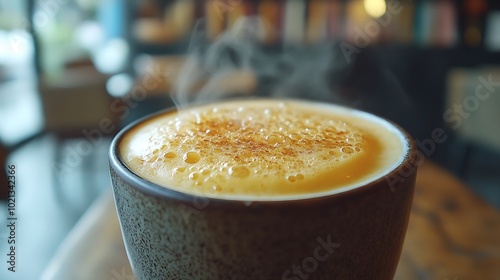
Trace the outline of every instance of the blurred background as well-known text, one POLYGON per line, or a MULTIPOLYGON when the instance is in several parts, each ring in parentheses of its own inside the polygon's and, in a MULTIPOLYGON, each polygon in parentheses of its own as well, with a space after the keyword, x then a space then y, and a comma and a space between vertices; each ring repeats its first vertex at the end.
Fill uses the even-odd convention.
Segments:
MULTIPOLYGON (((15 279, 39 279, 61 242, 96 197, 110 189, 107 166, 107 150, 112 136, 125 125, 145 115, 174 105, 172 95, 180 71, 194 37, 192 31, 196 25, 198 43, 207 47, 245 16, 258 16, 261 20, 254 29, 255 47, 267 57, 280 56, 288 49, 299 50, 272 74, 235 67, 221 87, 231 94, 273 95, 274 91, 266 91, 278 79, 286 79, 299 68, 317 70, 326 56, 331 62, 324 67, 322 85, 311 84, 307 75, 291 79, 300 86, 292 96, 340 103, 366 110, 388 118, 408 130, 417 141, 421 152, 467 183, 471 190, 498 209, 500 202, 500 2, 492 0, 405 0, 395 1, 373 0, 113 0, 0 0, 0 165, 16 165, 16 212, 18 219, 18 272, 15 279), (437 134, 447 136, 445 141, 435 141, 437 134)), ((5 172, 0 174, 0 220, 7 220, 5 172)), ((7 229, 0 227, 0 252, 6 252, 7 229)), ((1 265, 0 280, 12 277, 1 265)), ((233 52, 239 49, 221 48, 222 55, 233 52)))

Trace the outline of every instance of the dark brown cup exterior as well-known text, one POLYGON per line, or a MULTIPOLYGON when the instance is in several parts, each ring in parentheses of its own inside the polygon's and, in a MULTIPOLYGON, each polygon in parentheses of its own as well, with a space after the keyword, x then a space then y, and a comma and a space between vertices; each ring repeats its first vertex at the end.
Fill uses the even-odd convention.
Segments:
POLYGON ((119 158, 119 143, 125 132, 141 121, 119 132, 113 141, 110 151, 110 170, 116 207, 128 256, 137 280, 170 279, 235 279, 239 280, 252 279, 260 280, 269 279, 297 280, 310 279, 392 279, 399 261, 412 203, 417 168, 417 154, 414 142, 409 135, 400 128, 406 137, 410 147, 402 163, 386 176, 354 190, 316 198, 285 201, 256 201, 250 202, 223 200, 189 195, 159 186, 142 179, 127 168, 119 158))

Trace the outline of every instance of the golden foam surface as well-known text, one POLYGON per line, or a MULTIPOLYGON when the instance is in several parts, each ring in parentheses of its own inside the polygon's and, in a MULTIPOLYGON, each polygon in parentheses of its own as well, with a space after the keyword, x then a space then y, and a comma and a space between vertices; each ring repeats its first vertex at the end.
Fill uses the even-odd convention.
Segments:
POLYGON ((262 100, 230 102, 187 109, 179 113, 165 114, 147 121, 126 134, 120 146, 121 156, 126 165, 138 175, 154 183, 184 192, 215 197, 234 196, 272 196, 297 195, 321 192, 355 183, 395 162, 395 153, 385 146, 399 144, 398 157, 402 152, 401 140, 378 125, 361 118, 333 112, 295 101, 262 100), (384 142, 377 139, 381 132, 384 142), (386 160, 390 154, 393 162, 386 160))

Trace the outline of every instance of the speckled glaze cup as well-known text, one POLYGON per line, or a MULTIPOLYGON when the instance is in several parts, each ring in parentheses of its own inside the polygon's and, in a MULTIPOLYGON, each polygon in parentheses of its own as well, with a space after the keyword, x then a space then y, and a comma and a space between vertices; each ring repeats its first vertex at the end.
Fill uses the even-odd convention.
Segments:
POLYGON ((142 119, 122 130, 113 140, 110 150, 110 171, 117 211, 128 256, 137 280, 170 279, 233 279, 238 280, 253 279, 257 280, 274 279, 392 279, 398 263, 409 218, 416 176, 417 154, 415 146, 410 136, 399 127, 409 147, 401 163, 383 177, 351 190, 322 197, 281 201, 235 201, 202 197, 183 193, 154 184, 134 174, 120 159, 119 148, 121 140, 126 132, 146 119, 142 119))

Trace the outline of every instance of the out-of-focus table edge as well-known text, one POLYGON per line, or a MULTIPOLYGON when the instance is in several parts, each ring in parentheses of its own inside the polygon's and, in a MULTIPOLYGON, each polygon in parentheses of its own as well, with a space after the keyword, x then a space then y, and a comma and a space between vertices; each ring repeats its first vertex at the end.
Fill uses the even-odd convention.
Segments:
MULTIPOLYGON (((455 177, 430 160, 425 160, 424 164, 420 164, 412 212, 403 250, 395 279, 447 279, 451 280, 474 279, 500 279, 500 213, 477 196, 455 177)), ((111 189, 95 201, 60 246, 41 278, 43 280, 75 279, 132 280, 134 279, 126 254, 122 239, 111 189)))
POLYGON ((129 280, 125 278, 118 277, 118 275, 122 275, 125 270, 128 275, 132 275, 131 269, 128 266, 128 261, 122 239, 111 188, 93 202, 93 203, 61 244, 40 279, 42 280, 59 279, 102 279, 129 280), (95 278, 91 275, 110 275, 106 278, 95 278))

